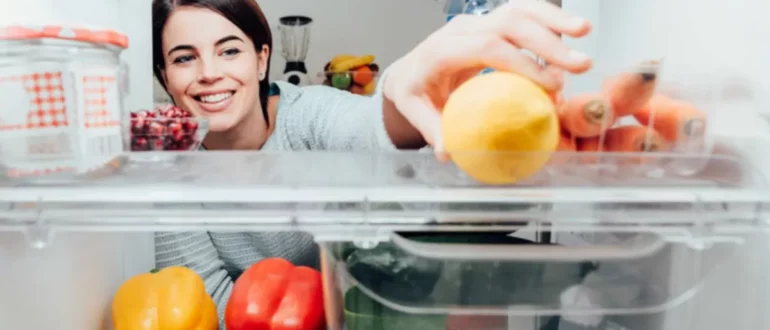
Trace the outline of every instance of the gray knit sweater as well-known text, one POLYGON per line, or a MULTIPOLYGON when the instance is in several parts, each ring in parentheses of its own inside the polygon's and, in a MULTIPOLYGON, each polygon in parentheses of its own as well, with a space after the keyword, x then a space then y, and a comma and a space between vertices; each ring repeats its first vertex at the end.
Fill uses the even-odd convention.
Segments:
MULTIPOLYGON (((275 130, 263 146, 263 150, 296 151, 313 150, 362 151, 387 149, 394 150, 395 148, 385 130, 382 113, 382 95, 380 87, 372 97, 359 96, 324 86, 312 86, 300 88, 286 83, 276 82, 280 95, 275 130)), ((224 311, 232 289, 234 278, 248 267, 265 257, 281 257, 300 265, 319 267, 319 251, 311 235, 298 232, 266 233, 252 232, 230 233, 204 232, 163 232, 155 235, 156 263, 157 267, 180 265, 191 268, 203 277, 207 290, 217 304, 220 320, 220 329, 224 329, 224 311)))

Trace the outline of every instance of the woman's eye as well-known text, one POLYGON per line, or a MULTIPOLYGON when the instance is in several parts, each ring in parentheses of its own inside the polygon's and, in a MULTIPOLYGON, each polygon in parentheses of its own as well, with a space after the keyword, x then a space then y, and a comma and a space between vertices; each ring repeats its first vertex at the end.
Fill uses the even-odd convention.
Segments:
POLYGON ((174 59, 173 63, 178 64, 185 63, 194 60, 194 57, 190 55, 186 55, 184 56, 180 56, 174 59))
POLYGON ((228 49, 222 52, 223 55, 228 56, 233 56, 239 54, 241 51, 238 49, 232 48, 234 49, 228 49))

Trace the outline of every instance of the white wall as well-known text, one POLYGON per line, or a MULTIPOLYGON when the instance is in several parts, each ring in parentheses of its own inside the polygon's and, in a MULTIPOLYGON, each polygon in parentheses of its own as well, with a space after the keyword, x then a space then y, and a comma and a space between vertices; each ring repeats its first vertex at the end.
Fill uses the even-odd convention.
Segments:
POLYGON ((264 0, 259 2, 273 26, 275 55, 272 75, 273 79, 280 77, 284 61, 281 55, 280 39, 276 28, 279 18, 285 15, 306 15, 314 18, 314 23, 307 64, 310 72, 316 73, 322 70, 327 61, 339 53, 374 54, 383 65, 389 64, 415 46, 425 37, 444 23, 445 18, 442 13, 443 5, 432 0, 288 0, 273 1, 264 0))
POLYGON ((22 1, 8 0, 0 0, 0 25, 13 24, 63 24, 67 24, 115 27, 118 20, 117 8, 116 4, 119 0, 106 0, 102 1, 88 0, 59 1, 45 0, 26 0, 22 1))

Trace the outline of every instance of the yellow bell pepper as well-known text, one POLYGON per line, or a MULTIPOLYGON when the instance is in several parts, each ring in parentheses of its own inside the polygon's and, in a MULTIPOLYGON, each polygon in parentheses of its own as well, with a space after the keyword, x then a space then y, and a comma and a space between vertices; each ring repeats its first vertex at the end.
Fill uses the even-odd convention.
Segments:
POLYGON ((126 281, 117 291, 112 303, 112 310, 113 326, 115 330, 218 330, 218 315, 215 303, 206 291, 202 278, 196 272, 184 267, 169 267, 159 271, 157 270, 135 276, 126 281))

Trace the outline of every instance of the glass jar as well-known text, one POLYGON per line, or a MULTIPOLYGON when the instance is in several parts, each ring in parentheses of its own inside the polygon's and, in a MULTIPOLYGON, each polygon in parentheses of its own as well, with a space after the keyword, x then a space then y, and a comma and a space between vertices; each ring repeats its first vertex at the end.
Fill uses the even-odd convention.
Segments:
POLYGON ((128 116, 123 110, 123 101, 127 93, 127 67, 120 59, 121 52, 128 47, 128 37, 113 31, 70 28, 57 26, 35 27, 0 27, 0 176, 9 179, 33 180, 62 178, 69 179, 101 168, 115 159, 124 152, 124 124, 128 116))

